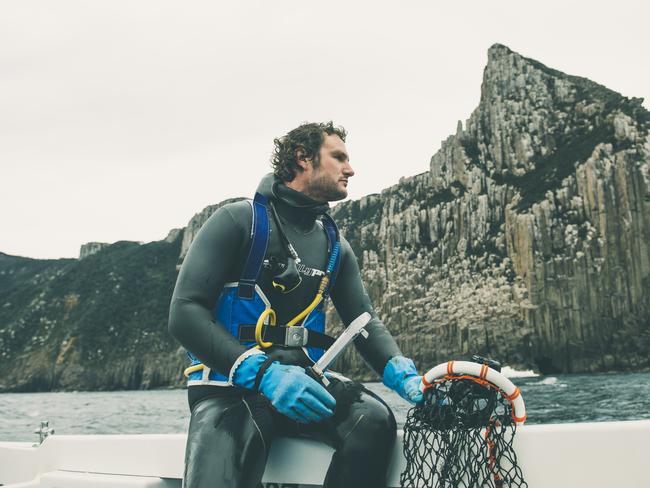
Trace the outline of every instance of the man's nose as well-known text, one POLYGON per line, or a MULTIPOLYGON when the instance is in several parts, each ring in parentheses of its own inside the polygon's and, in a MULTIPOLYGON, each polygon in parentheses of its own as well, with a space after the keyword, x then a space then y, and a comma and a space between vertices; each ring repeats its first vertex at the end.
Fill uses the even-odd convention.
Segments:
POLYGON ((354 176, 355 173, 349 162, 348 162, 344 168, 343 170, 344 174, 348 177, 354 176))

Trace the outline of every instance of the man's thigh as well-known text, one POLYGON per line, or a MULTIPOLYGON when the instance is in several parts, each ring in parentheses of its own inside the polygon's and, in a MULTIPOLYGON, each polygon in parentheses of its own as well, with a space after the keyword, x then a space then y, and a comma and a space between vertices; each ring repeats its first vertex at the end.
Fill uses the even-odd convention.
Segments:
POLYGON ((358 382, 345 379, 345 381, 334 380, 330 390, 337 402, 334 416, 320 423, 301 426, 300 433, 323 441, 337 449, 354 439, 355 443, 372 445, 378 441, 377 435, 387 439, 394 439, 396 431, 396 423, 392 411, 381 398, 358 382))
POLYGON ((207 398, 196 404, 192 412, 186 449, 185 464, 184 488, 226 488, 230 487, 255 488, 259 485, 264 471, 269 448, 273 437, 273 422, 267 402, 257 394, 241 397, 217 397, 207 398))

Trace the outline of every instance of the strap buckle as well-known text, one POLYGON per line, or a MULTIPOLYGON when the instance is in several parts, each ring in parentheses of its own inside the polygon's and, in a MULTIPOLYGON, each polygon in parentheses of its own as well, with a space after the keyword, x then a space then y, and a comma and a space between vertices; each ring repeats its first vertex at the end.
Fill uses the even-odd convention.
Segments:
POLYGON ((304 347, 308 342, 309 330, 301 326, 293 326, 291 327, 287 327, 285 331, 285 346, 290 347, 304 347))

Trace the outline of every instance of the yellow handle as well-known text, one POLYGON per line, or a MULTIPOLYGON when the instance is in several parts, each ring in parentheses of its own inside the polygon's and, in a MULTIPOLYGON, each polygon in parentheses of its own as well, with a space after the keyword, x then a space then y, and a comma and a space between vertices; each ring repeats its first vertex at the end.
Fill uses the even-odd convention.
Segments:
POLYGON ((190 374, 196 371, 202 370, 205 366, 201 363, 194 365, 187 368, 183 371, 183 373, 185 377, 189 377, 190 374))
POLYGON ((263 341, 262 336, 262 331, 264 323, 268 315, 270 316, 269 325, 273 326, 276 325, 276 316, 275 311, 271 308, 267 308, 260 315, 257 321, 255 331, 255 339, 258 345, 255 347, 262 348, 268 348, 274 344, 271 342, 267 342, 263 341))

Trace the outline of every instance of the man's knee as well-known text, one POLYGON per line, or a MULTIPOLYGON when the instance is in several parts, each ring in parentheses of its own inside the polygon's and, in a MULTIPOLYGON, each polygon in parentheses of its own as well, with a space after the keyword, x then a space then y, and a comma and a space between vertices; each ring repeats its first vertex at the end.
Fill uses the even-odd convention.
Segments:
POLYGON ((336 433, 337 437, 336 452, 333 457, 324 486, 329 487, 339 487, 374 488, 385 486, 385 480, 396 433, 396 423, 393 415, 388 406, 360 385, 356 395, 349 395, 354 400, 347 405, 336 405, 343 407, 348 407, 344 421, 337 425, 336 433))
POLYGON ((361 397, 364 399, 364 408, 359 410, 357 413, 359 417, 357 429, 359 430, 359 434, 367 438, 377 441, 381 440, 385 442, 390 442, 394 441, 396 434, 396 422, 393 413, 387 405, 371 396, 365 394, 361 397))
POLYGON ((362 450, 370 452, 384 451, 392 447, 396 434, 396 423, 393 413, 385 403, 364 388, 359 393, 358 397, 349 407, 349 413, 346 420, 339 426, 340 446, 345 449, 362 450))

